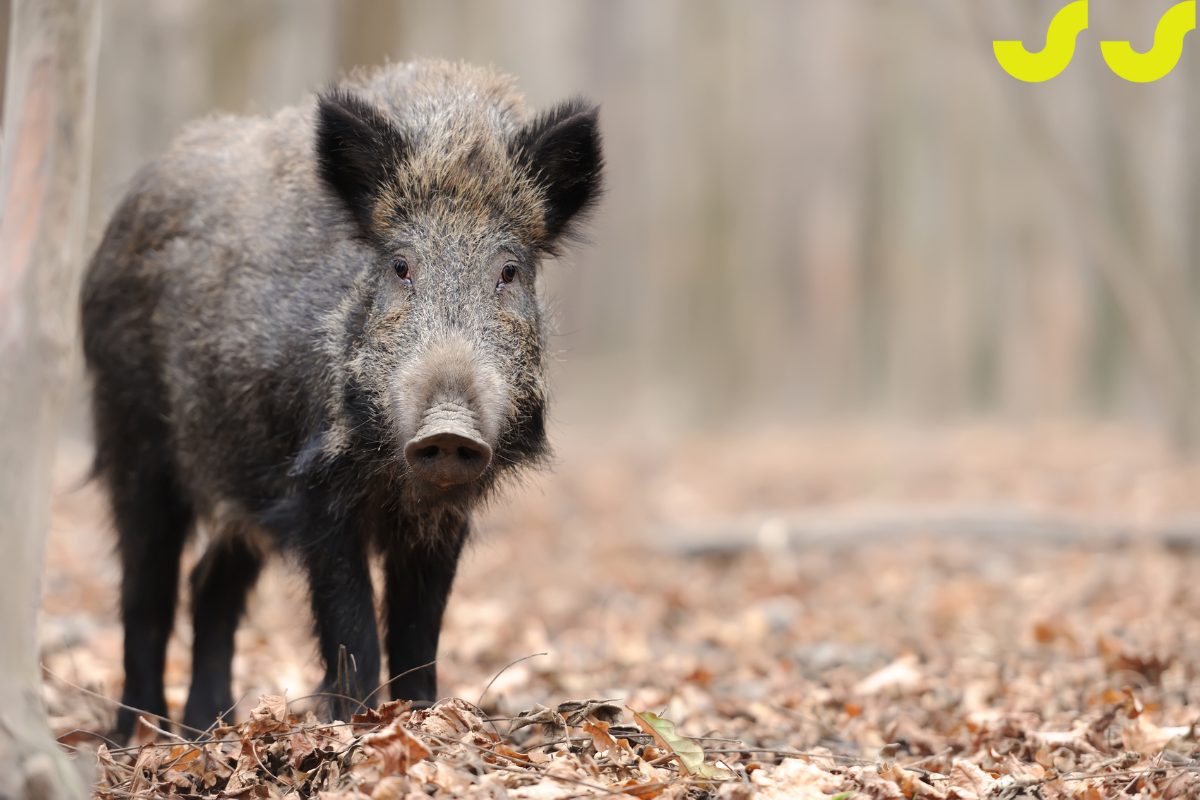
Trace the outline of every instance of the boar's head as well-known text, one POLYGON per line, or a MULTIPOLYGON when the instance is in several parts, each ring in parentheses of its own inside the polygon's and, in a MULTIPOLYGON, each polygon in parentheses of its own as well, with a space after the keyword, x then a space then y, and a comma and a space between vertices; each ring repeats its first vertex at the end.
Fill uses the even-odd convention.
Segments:
POLYGON ((375 458, 403 496, 431 507, 484 496, 503 472, 543 458, 547 449, 545 432, 547 351, 543 309, 535 286, 541 259, 555 253, 580 217, 598 198, 602 162, 596 108, 576 99, 529 117, 506 80, 445 66, 392 86, 332 90, 319 97, 316 114, 316 152, 320 176, 351 215, 374 262, 350 294, 342 337, 347 421, 341 438, 373 431, 375 458))

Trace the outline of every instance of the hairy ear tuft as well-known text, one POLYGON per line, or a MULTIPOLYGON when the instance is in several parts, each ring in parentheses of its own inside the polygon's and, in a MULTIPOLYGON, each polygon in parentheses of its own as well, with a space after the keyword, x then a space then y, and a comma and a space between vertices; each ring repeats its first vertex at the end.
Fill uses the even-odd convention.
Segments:
POLYGON ((545 225, 551 244, 571 228, 573 223, 598 201, 601 191, 601 177, 603 164, 597 107, 581 99, 572 99, 544 112, 520 130, 513 142, 512 149, 547 198, 545 225))
POLYGON ((320 175, 344 201, 365 233, 370 231, 375 203, 388 175, 401 164, 405 156, 406 146, 402 135, 378 110, 360 97, 337 88, 322 94, 318 101, 316 125, 316 154, 320 175))

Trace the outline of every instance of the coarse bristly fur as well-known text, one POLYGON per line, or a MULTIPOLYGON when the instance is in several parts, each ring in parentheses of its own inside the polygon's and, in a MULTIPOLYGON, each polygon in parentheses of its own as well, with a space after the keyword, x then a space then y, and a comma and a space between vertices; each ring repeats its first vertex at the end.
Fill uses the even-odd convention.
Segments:
MULTIPOLYGON (((163 670, 176 599, 181 550, 198 520, 215 533, 190 579, 194 622, 193 677, 184 723, 203 730, 229 706, 233 635, 265 556, 264 540, 296 559, 308 575, 316 630, 326 669, 327 712, 344 716, 379 687, 380 653, 368 559, 378 553, 387 582, 384 605, 391 696, 421 701, 436 699, 435 656, 442 615, 471 514, 502 478, 546 457, 547 348, 536 279, 541 259, 557 252, 599 195, 602 164, 596 107, 582 100, 567 101, 538 116, 530 113, 508 77, 470 66, 422 60, 352 77, 305 103, 267 118, 219 118, 195 124, 137 177, 113 218, 87 272, 82 303, 84 348, 93 389, 97 473, 110 490, 123 570, 121 607, 125 631, 125 704, 165 717, 163 670), (406 460, 405 447, 427 431, 450 422, 491 459, 478 478, 454 485, 425 481, 406 460)), ((128 735, 135 715, 125 711, 118 727, 128 735)))

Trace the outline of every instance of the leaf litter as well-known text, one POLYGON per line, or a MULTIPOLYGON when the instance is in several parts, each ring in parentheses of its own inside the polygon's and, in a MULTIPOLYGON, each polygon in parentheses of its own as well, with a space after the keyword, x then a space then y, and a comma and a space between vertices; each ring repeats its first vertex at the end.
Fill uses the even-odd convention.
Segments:
MULTIPOLYGON (((859 430, 780 435, 751 441, 683 440, 654 453, 609 442, 578 449, 535 491, 487 514, 474 556, 464 563, 447 616, 437 671, 449 698, 426 710, 391 701, 341 722, 319 722, 309 701, 284 698, 320 681, 306 628, 303 591, 280 564, 264 576, 238 638, 234 693, 244 699, 208 741, 188 742, 145 727, 133 747, 112 740, 112 698, 120 696, 120 631, 102 506, 92 488, 59 494, 48 557, 43 648, 46 705, 59 740, 95 763, 98 797, 512 797, 778 798, 986 800, 1200 797, 1197 731, 1200 703, 1200 558, 1187 540, 1146 537, 1100 543, 927 536, 918 528, 885 540, 835 542, 792 552, 775 542, 715 556, 682 557, 656 549, 652 533, 664 526, 739 519, 748 513, 824 512, 856 507, 1019 503, 1038 513, 1116 522, 1130 530, 1181 529, 1200 516, 1200 474, 1139 432, 1068 427, 1025 431, 976 428, 914 438, 859 430)), ((189 623, 181 611, 167 662, 168 704, 177 715, 186 696, 189 623)))

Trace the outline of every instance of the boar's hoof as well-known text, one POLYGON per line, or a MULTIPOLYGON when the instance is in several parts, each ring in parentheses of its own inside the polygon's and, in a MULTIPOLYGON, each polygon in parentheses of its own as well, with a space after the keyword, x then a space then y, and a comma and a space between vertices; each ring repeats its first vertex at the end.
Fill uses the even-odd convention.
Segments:
POLYGON ((408 442, 405 448, 405 457, 414 474, 421 479, 444 489, 469 482, 481 475, 491 462, 492 450, 488 444, 471 435, 459 432, 441 431, 418 437, 408 442))

